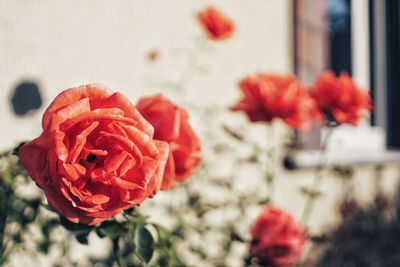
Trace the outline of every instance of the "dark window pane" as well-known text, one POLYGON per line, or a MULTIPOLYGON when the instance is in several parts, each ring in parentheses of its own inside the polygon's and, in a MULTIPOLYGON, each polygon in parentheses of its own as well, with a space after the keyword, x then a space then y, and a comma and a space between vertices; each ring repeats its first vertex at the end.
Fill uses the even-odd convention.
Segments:
POLYGON ((337 74, 343 71, 347 71, 350 75, 352 72, 351 63, 352 65, 351 56, 351 5, 350 0, 327 0, 327 12, 329 32, 329 67, 337 74))

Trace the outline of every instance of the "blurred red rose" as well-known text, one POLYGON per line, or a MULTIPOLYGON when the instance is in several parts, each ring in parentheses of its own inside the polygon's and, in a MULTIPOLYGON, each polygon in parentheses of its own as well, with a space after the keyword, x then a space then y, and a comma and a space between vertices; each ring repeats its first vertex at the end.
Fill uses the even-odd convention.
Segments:
POLYGON ((189 123, 189 118, 187 112, 163 96, 159 94, 153 96, 142 98, 137 104, 137 108, 142 114, 153 126, 155 130, 154 138, 160 140, 168 142, 170 146, 170 153, 165 170, 161 188, 164 190, 172 188, 176 186, 178 181, 186 180, 192 173, 193 169, 199 165, 201 159, 200 146, 199 140, 189 123))
POLYGON ((291 266, 298 261, 302 253, 302 251, 307 239, 304 229, 299 225, 296 222, 291 215, 279 209, 272 207, 265 207, 262 212, 253 225, 251 230, 252 240, 250 251, 251 255, 255 258, 260 266, 267 266, 282 267, 291 266))
POLYGON ((372 107, 372 101, 368 91, 359 88, 348 74, 344 72, 338 77, 331 71, 327 71, 318 77, 310 93, 311 95, 316 101, 319 108, 328 118, 333 120, 339 124, 344 123, 348 123, 356 126, 360 119, 367 116, 368 112, 372 107))
POLYGON ((158 61, 156 60, 159 58, 160 54, 158 50, 154 49, 153 49, 149 51, 147 55, 148 60, 152 62, 158 61))
POLYGON ((320 115, 315 102, 309 95, 302 84, 292 75, 283 75, 263 73, 259 73, 253 76, 249 76, 240 81, 239 85, 243 95, 242 100, 231 108, 234 111, 244 111, 252 122, 270 122, 276 118, 282 119, 287 124, 296 129, 306 129, 310 127, 312 121, 320 119, 320 115))
POLYGON ((233 34, 234 30, 234 23, 230 19, 226 17, 219 11, 213 7, 207 7, 206 9, 198 13, 198 19, 200 23, 203 27, 209 38, 213 40, 220 40, 228 38, 233 34))
POLYGON ((43 132, 40 136, 22 147, 19 154, 21 163, 40 188, 45 192, 49 205, 72 222, 94 225, 118 214, 125 210, 141 203, 147 198, 153 196, 160 188, 164 169, 168 154, 168 143, 153 140, 153 128, 150 123, 146 121, 133 105, 121 93, 114 93, 97 84, 91 84, 69 89, 58 95, 44 113, 42 121, 43 132))

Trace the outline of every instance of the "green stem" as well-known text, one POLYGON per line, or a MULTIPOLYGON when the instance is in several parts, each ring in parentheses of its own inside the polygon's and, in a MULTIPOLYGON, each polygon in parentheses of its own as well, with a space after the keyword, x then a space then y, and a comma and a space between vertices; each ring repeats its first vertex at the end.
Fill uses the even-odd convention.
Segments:
POLYGON ((120 252, 120 249, 118 243, 118 238, 115 238, 111 241, 113 241, 113 251, 116 262, 118 266, 119 267, 126 267, 126 265, 120 252))
POLYGON ((276 166, 276 156, 274 132, 274 123, 272 122, 267 126, 267 166, 266 181, 268 186, 269 194, 269 198, 270 202, 273 202, 275 190, 275 186, 276 166), (268 148, 268 142, 273 145, 269 146, 268 148), (269 161, 270 164, 268 164, 269 161))
POLYGON ((330 126, 326 135, 323 140, 322 144, 321 145, 320 153, 314 177, 313 183, 311 189, 308 193, 306 200, 305 206, 301 217, 301 221, 305 227, 307 225, 313 209, 314 207, 317 196, 317 193, 320 189, 322 184, 323 178, 323 172, 325 167, 324 160, 324 156, 327 147, 328 141, 332 134, 334 128, 330 126))
POLYGON ((196 73, 195 72, 197 67, 199 56, 203 51, 205 48, 206 43, 206 39, 203 38, 201 39, 195 43, 195 47, 192 52, 191 50, 189 56, 186 61, 182 72, 178 80, 178 87, 181 91, 180 93, 184 95, 185 97, 186 93, 186 90, 183 90, 189 87, 191 82, 193 78, 196 73))

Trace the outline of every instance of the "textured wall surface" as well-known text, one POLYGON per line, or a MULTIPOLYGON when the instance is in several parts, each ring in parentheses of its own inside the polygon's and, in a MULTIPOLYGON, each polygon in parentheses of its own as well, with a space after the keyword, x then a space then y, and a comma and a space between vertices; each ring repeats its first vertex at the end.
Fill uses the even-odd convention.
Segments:
POLYGON ((43 110, 27 118, 16 119, 11 112, 9 101, 11 91, 22 80, 36 81, 41 87, 44 98, 44 106, 63 89, 83 84, 97 82, 102 83, 115 90, 121 91, 135 101, 139 95, 165 90, 163 86, 153 83, 161 74, 173 80, 179 80, 188 60, 195 54, 207 71, 194 76, 186 90, 190 98, 202 104, 213 102, 228 104, 237 94, 236 81, 246 74, 259 70, 291 71, 291 62, 290 5, 289 1, 255 0, 250 3, 246 1, 218 1, 217 6, 237 23, 237 31, 233 39, 223 43, 204 45, 200 43, 203 33, 195 18, 196 12, 211 2, 176 0, 169 1, 153 0, 147 1, 131 0, 111 1, 101 0, 89 0, 74 2, 63 0, 26 1, 18 0, 1 0, 0 5, 0 102, 1 123, 4 127, 0 134, 0 148, 5 148, 18 141, 38 135, 40 117, 43 110), (157 67, 158 73, 146 63, 146 55, 150 49, 157 49, 161 52, 160 61, 157 67))

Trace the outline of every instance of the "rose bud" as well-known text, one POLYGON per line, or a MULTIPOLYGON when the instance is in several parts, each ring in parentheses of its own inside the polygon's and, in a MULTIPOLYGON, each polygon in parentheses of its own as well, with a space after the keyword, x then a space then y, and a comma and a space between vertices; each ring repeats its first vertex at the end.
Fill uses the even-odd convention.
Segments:
POLYGON ((232 21, 215 8, 213 7, 207 7, 206 9, 198 13, 197 17, 201 25, 205 31, 209 39, 214 40, 222 40, 231 37, 234 31, 234 25, 232 21))

